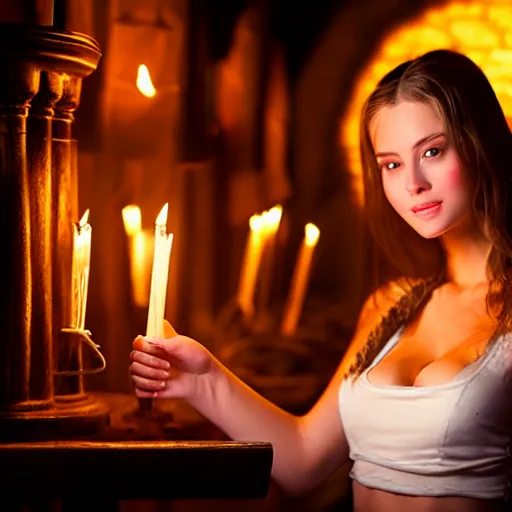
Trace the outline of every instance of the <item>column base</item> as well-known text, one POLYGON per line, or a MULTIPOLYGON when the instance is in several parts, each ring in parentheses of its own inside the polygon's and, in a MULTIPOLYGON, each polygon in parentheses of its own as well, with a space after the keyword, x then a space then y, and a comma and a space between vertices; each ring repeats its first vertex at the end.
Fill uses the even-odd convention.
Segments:
POLYGON ((60 440, 95 435, 109 425, 109 407, 105 402, 91 395, 81 395, 79 400, 75 399, 57 401, 53 407, 45 410, 0 412, 0 443, 60 440))

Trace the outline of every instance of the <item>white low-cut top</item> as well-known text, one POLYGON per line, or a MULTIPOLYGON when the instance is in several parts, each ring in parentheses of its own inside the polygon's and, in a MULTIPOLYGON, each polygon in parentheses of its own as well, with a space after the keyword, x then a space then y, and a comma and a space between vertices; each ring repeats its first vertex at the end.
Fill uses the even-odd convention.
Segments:
POLYGON ((510 335, 497 339, 478 360, 468 366, 451 381, 445 384, 430 386, 407 386, 372 384, 368 379, 368 372, 398 343, 402 328, 389 341, 370 366, 356 379, 349 378, 343 381, 339 394, 339 404, 341 419, 350 450, 350 457, 354 462, 350 477, 364 486, 400 494, 419 496, 454 496, 487 499, 506 499, 511 479, 512 411, 512 339, 510 335))

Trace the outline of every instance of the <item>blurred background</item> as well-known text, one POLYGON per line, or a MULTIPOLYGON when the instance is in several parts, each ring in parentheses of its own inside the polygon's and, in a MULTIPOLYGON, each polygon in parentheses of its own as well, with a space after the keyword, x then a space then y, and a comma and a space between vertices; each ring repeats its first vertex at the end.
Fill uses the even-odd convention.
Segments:
MULTIPOLYGON (((267 317, 260 330, 276 331, 284 316, 306 223, 314 223, 321 232, 312 257, 295 333, 318 338, 333 332, 332 349, 342 354, 361 305, 373 281, 367 255, 358 149, 358 118, 363 101, 381 76, 400 62, 434 48, 449 48, 465 52, 487 72, 507 114, 512 110, 512 6, 505 0, 466 1, 318 0, 312 4, 278 0, 67 0, 56 13, 64 27, 93 36, 104 52, 98 70, 85 80, 73 133, 78 142, 79 211, 90 209, 93 237, 87 323, 110 362, 109 369, 98 377, 95 385, 115 392, 132 389, 125 366, 134 336, 144 331, 148 304, 134 302, 133 259, 138 257, 123 227, 122 209, 132 203, 140 208, 143 229, 151 239, 156 216, 166 201, 169 205, 168 232, 174 233, 168 284, 166 316, 178 331, 197 338, 213 350, 226 344, 217 328, 240 290, 251 217, 280 204, 283 213, 275 232, 270 265, 262 256, 253 294, 255 317, 267 317), (136 82, 142 64, 154 88, 154 96, 142 93, 136 82)), ((148 298, 152 247, 149 241, 138 279, 148 298)))
MULTIPOLYGON (((464 52, 483 68, 490 79, 507 115, 512 115, 512 6, 508 0, 319 0, 301 3, 288 0, 55 0, 54 25, 94 37, 104 53, 97 70, 84 80, 72 136, 78 141, 78 198, 80 215, 89 208, 92 231, 92 252, 86 324, 108 361, 107 371, 88 378, 88 389, 114 393, 132 393, 128 368, 132 339, 146 329, 155 219, 166 202, 169 208, 167 231, 174 234, 167 288, 166 317, 179 332, 198 339, 261 392, 292 411, 305 412, 325 387, 349 342, 361 303, 371 288, 373 272, 368 250, 358 151, 358 120, 363 102, 382 75, 401 62, 432 49, 449 48, 464 52), (140 223, 128 228, 122 212, 130 204, 140 215, 140 223), (310 222, 318 229, 315 240, 305 243, 305 226, 310 222), (278 216, 261 216, 270 210, 278 216)), ((347 496, 347 478, 323 487, 305 510, 336 510, 347 496)), ((1 21, 24 21, 27 2, 1 2, 1 21)), ((37 0, 40 16, 44 16, 48 2, 37 0)), ((271 510, 260 503, 254 510, 271 510)))

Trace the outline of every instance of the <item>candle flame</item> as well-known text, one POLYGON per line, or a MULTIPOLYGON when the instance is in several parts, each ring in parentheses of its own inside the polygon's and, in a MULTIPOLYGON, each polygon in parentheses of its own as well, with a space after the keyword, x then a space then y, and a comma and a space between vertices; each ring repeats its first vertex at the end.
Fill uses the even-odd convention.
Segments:
POLYGON ((149 71, 146 65, 140 64, 138 68, 136 83, 137 87, 142 94, 147 97, 150 98, 154 97, 156 93, 156 90, 153 85, 149 71))
POLYGON ((308 223, 305 227, 305 241, 306 245, 311 247, 316 245, 317 242, 320 235, 320 231, 314 224, 310 223, 308 223))
POLYGON ((266 221, 268 225, 268 227, 274 230, 277 230, 277 228, 280 222, 282 215, 282 207, 281 205, 277 205, 268 210, 266 217, 266 221))
POLYGON ((261 230, 263 223, 262 215, 256 214, 250 217, 249 223, 251 231, 255 232, 259 232, 261 230))
POLYGON ((168 208, 168 203, 166 203, 161 210, 156 219, 156 225, 159 226, 164 226, 167 224, 168 208))
POLYGON ((86 224, 88 223, 89 215, 90 211, 88 208, 83 215, 79 222, 79 226, 82 227, 86 224))
POLYGON ((129 205, 124 207, 122 211, 122 215, 124 227, 127 236, 131 237, 141 230, 142 225, 141 222, 141 211, 138 205, 129 205))
POLYGON ((279 227, 280 222, 282 214, 282 208, 279 204, 270 209, 265 211, 261 214, 262 222, 262 229, 265 236, 272 236, 276 234, 279 227))
POLYGON ((282 206, 278 204, 279 205, 275 206, 268 211, 268 216, 269 220, 273 226, 277 226, 281 221, 281 218, 283 214, 283 208, 282 206))

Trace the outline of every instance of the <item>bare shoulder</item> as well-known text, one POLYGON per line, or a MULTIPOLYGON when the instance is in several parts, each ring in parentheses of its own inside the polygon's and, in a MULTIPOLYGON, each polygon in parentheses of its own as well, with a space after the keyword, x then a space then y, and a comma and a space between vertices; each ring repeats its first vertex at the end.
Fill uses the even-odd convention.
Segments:
POLYGON ((405 278, 401 278, 386 283, 374 291, 365 301, 361 309, 352 341, 342 361, 341 368, 344 373, 354 360, 358 352, 363 348, 366 343, 371 331, 379 324, 390 308, 398 302, 413 286, 419 282, 405 278))
POLYGON ((420 282, 409 279, 401 278, 386 283, 373 292, 366 300, 362 307, 357 324, 355 335, 357 336, 359 331, 368 331, 374 328, 391 307, 397 303, 403 296, 409 292, 414 285, 420 282))

